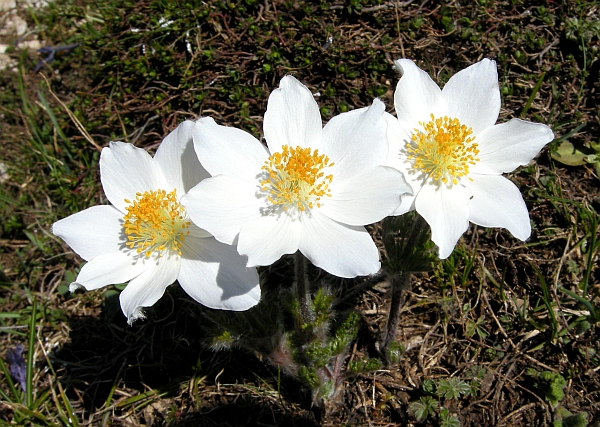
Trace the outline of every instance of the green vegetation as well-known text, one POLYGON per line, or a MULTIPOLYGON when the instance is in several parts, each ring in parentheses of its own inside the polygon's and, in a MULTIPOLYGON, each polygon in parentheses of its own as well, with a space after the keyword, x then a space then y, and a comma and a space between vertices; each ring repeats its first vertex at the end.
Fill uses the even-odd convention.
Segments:
MULTIPOLYGON (((415 421, 434 426, 528 425, 583 426, 599 419, 600 305, 598 164, 600 84, 598 3, 585 1, 534 2, 521 0, 463 2, 305 1, 105 1, 101 2, 57 0, 42 9, 28 8, 19 12, 44 46, 80 45, 33 72, 41 57, 33 50, 21 50, 16 36, 0 36, 19 67, 0 71, 0 361, 0 425, 76 426, 81 425, 300 425, 406 425, 415 421), (70 295, 68 288, 83 262, 49 231, 52 222, 93 205, 106 203, 98 178, 99 151, 112 140, 123 140, 152 151, 167 133, 187 117, 212 116, 220 124, 241 127, 260 138, 267 97, 285 74, 293 74, 316 94, 324 118, 366 105, 379 96, 393 112, 393 92, 398 79, 392 60, 403 57, 411 58, 443 85, 455 72, 486 56, 497 60, 502 98, 501 123, 515 117, 549 124, 557 138, 535 161, 509 176, 524 195, 532 222, 533 236, 523 245, 503 230, 471 226, 450 258, 431 269, 426 259, 412 269, 420 272, 404 302, 396 338, 383 358, 394 366, 384 370, 372 338, 385 329, 387 283, 380 277, 344 281, 328 276, 318 277, 326 286, 312 298, 315 322, 297 327, 295 335, 272 330, 283 309, 292 325, 295 313, 284 292, 273 297, 280 305, 230 316, 198 306, 174 285, 148 313, 148 319, 128 327, 118 307, 119 287, 70 295), (344 362, 352 373, 342 394, 335 395, 338 385, 324 380, 320 368, 344 362), (313 412, 306 385, 320 389, 317 398, 334 395, 338 406, 313 412), (22 345, 23 385, 13 378, 7 352, 22 345), (315 335, 302 356, 290 353, 289 342, 305 332, 315 335), (248 353, 247 339, 274 355, 269 364, 248 353), (333 318, 329 308, 334 302, 347 311, 341 318, 333 318), (251 323, 254 329, 251 337, 239 336, 240 325, 251 323), (302 386, 286 374, 301 371, 302 386), (217 330, 210 318, 228 326, 217 330)), ((292 289, 292 265, 286 258, 269 268, 266 292, 292 289)), ((380 223, 370 229, 381 246, 393 251, 399 237, 384 234, 380 223)))

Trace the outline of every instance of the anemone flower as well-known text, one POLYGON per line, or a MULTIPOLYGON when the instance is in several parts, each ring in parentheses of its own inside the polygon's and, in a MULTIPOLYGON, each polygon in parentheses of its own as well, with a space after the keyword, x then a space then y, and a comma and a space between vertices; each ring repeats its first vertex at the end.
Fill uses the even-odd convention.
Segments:
POLYGON ((293 77, 287 76, 280 81, 280 87, 271 93, 264 119, 264 135, 268 149, 247 132, 234 128, 217 125, 212 118, 200 118, 194 131, 194 146, 202 164, 213 177, 203 181, 182 198, 182 202, 193 221, 210 232, 219 240, 226 243, 237 243, 239 254, 248 255, 248 266, 270 265, 283 255, 300 251, 315 265, 339 277, 375 274, 380 268, 378 251, 371 237, 363 226, 380 220, 395 210, 400 203, 400 195, 408 190, 400 172, 384 165, 388 150, 383 103, 376 99, 371 106, 341 114, 331 119, 323 129, 319 109, 310 91, 293 77))
POLYGON ((111 142, 109 147, 102 149, 100 161, 101 180, 106 197, 113 204, 94 206, 57 222, 52 227, 53 233, 61 238, 79 255, 87 261, 70 287, 71 292, 80 287, 90 290, 113 284, 129 282, 120 295, 121 308, 130 323, 143 316, 142 308, 152 306, 163 294, 167 286, 177 280, 186 293, 201 304, 211 308, 233 310, 245 310, 257 304, 260 297, 259 280, 256 270, 245 267, 247 260, 238 254, 234 247, 223 244, 191 222, 179 198, 208 175, 199 163, 192 144, 192 131, 195 125, 193 121, 185 121, 164 139, 153 158, 144 150, 122 142, 111 142))
POLYGON ((462 234, 467 230, 469 221, 481 226, 507 228, 517 239, 524 240, 530 236, 531 229, 527 207, 517 187, 502 175, 530 162, 554 136, 549 126, 516 119, 496 125, 500 108, 500 97, 496 65, 494 61, 485 59, 457 73, 440 89, 427 74, 408 59, 400 59, 394 62, 401 75, 394 98, 398 120, 386 114, 389 124, 390 153, 387 164, 403 172, 412 189, 412 195, 405 197, 394 215, 399 215, 414 209, 427 221, 432 231, 432 239, 439 249, 440 258, 448 257, 462 234))

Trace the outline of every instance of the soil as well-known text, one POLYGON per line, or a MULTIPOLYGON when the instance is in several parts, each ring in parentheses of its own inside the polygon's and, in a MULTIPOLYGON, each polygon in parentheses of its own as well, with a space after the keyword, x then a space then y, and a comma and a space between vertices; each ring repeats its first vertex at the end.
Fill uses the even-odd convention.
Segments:
MULTIPOLYGON (((4 185, 11 195, 32 205, 3 214, 6 222, 0 230, 3 312, 20 312, 29 306, 31 293, 44 307, 36 353, 36 390, 57 390, 60 383, 82 425, 214 426, 291 425, 443 426, 439 411, 443 406, 465 426, 544 426, 566 417, 564 409, 573 414, 586 412, 587 426, 600 426, 600 327, 587 306, 560 289, 583 295, 580 283, 587 270, 590 305, 599 311, 600 275, 597 251, 590 256, 585 247, 598 232, 589 222, 600 213, 599 179, 592 165, 566 166, 550 157, 558 142, 549 145, 532 163, 507 176, 521 189, 529 209, 533 233, 525 244, 504 230, 470 227, 451 258, 428 273, 415 275, 403 305, 398 340, 405 348, 396 366, 348 377, 337 399, 322 406, 314 405, 308 389, 256 355, 237 349, 217 353, 208 349, 214 313, 196 304, 176 285, 148 312, 147 320, 128 326, 118 308, 118 294, 114 289, 72 294, 58 292, 81 261, 64 246, 48 238, 53 253, 41 253, 23 230, 45 237, 54 218, 36 215, 48 205, 64 214, 68 209, 63 202, 39 194, 37 179, 46 167, 41 160, 26 170, 9 169, 4 185), (558 373, 567 380, 563 400, 552 406, 534 371, 558 373), (473 391, 454 399, 431 393, 430 384, 454 377, 473 385, 473 391), (438 405, 437 412, 419 422, 408 407, 429 395, 438 405), (23 227, 8 227, 14 217, 23 227)), ((75 15, 63 32, 56 23, 40 32, 42 45, 55 46, 81 42, 81 46, 41 68, 58 97, 76 113, 97 145, 106 146, 110 140, 124 140, 153 151, 165 135, 184 119, 210 115, 220 124, 240 127, 260 136, 267 97, 283 75, 293 74, 314 92, 325 121, 346 109, 365 106, 379 96, 393 112, 393 92, 398 78, 392 60, 411 57, 441 85, 461 69, 487 56, 497 61, 503 102, 499 123, 514 117, 550 124, 559 140, 563 136, 582 146, 598 140, 600 84, 597 35, 589 37, 582 46, 569 35, 568 19, 597 16, 597 6, 574 2, 510 1, 464 2, 321 2, 285 1, 245 2, 244 12, 225 2, 209 1, 191 9, 199 26, 160 32, 160 40, 143 36, 159 12, 176 20, 188 13, 158 3, 131 2, 91 25, 106 30, 105 36, 80 35, 83 17, 75 15)), ((389 303, 387 278, 342 281, 312 269, 313 278, 334 288, 342 309, 355 306, 362 319, 359 334, 348 355, 348 361, 378 356, 375 344, 384 330, 389 303), (363 292, 351 292, 371 280, 363 292)), ((22 143, 31 136, 18 101, 2 108, 3 165, 17 164, 29 149, 22 143)), ((98 175, 97 165, 77 169, 69 185, 90 205, 106 202, 99 186, 87 187, 81 183, 98 175)), ((45 85, 40 74, 33 71, 41 58, 32 49, 23 61, 26 91, 34 100, 45 85)), ((96 150, 63 112, 64 132, 81 152, 96 150)), ((261 272, 288 284, 293 270, 288 258, 261 272)), ((13 64, 3 73, 0 85, 5 93, 18 93, 13 64)), ((1 332, 1 352, 25 338, 1 332)), ((14 405, 1 403, 0 419, 14 422, 14 405)), ((369 229, 381 247, 380 226, 369 229)), ((16 36, 5 36, 0 43, 13 44, 16 36)), ((20 54, 8 51, 9 60, 16 61, 20 54)), ((48 96, 52 106, 61 112, 61 106, 48 96)), ((76 10, 91 11, 84 1, 76 10)))

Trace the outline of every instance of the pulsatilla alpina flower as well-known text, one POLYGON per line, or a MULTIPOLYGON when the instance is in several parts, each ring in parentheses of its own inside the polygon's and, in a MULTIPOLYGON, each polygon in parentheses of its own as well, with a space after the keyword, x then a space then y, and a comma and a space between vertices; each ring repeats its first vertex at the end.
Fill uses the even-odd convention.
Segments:
POLYGON ((553 137, 553 133, 548 126, 515 119, 496 125, 500 109, 500 95, 495 61, 486 59, 456 73, 441 90, 427 74, 410 60, 402 59, 395 63, 402 76, 397 86, 394 99, 398 120, 388 114, 390 150, 387 164, 401 170, 414 191, 403 199, 401 205, 393 215, 399 215, 414 209, 428 222, 432 231, 432 240, 438 245, 440 258, 448 257, 462 234, 467 230, 469 221, 482 226, 507 228, 517 239, 526 240, 531 232, 527 208, 517 187, 501 175, 529 162, 553 137))
POLYGON ((226 243, 237 242, 238 252, 248 256, 248 265, 270 265, 283 255, 301 251, 312 263, 337 276, 352 277, 376 273, 380 267, 378 250, 363 225, 378 221, 396 209, 400 203, 400 195, 408 190, 399 171, 383 166, 387 155, 386 122, 383 118, 384 104, 376 99, 371 107, 337 115, 323 129, 319 109, 310 91, 293 77, 287 75, 270 96, 264 119, 264 134, 268 149, 252 136, 242 130, 217 125, 211 118, 200 118, 194 131, 194 144, 201 163, 213 177, 203 181, 182 198, 182 202, 193 221, 210 232, 219 240, 226 243))
POLYGON ((163 294, 167 286, 177 280, 185 291, 197 301, 211 308, 235 310, 244 310, 256 305, 260 297, 257 271, 245 266, 247 260, 238 254, 234 247, 219 242, 207 232, 192 223, 179 199, 191 188, 209 175, 199 162, 193 148, 192 137, 193 121, 186 121, 164 139, 153 158, 144 150, 123 142, 112 142, 109 147, 102 150, 100 161, 101 180, 106 196, 112 205, 95 206, 56 222, 53 226, 53 233, 62 238, 78 254, 88 262, 81 270, 75 282, 70 286, 71 292, 81 286, 89 290, 130 281, 120 296, 121 307, 130 323, 143 316, 142 308, 152 306, 163 294))

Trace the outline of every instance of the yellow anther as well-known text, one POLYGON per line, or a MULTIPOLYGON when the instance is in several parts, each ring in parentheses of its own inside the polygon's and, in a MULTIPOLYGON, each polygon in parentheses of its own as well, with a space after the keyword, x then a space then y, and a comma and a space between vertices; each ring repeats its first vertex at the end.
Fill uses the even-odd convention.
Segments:
POLYGON ((444 117, 438 118, 431 114, 431 121, 426 123, 420 122, 422 129, 415 129, 410 140, 406 145, 406 149, 409 159, 413 161, 414 169, 428 175, 435 182, 439 182, 457 184, 460 177, 468 176, 470 166, 476 164, 479 160, 478 156, 479 152, 478 144, 474 143, 472 128, 468 127, 455 118, 444 117))
POLYGON ((181 245, 189 231, 190 222, 184 209, 178 201, 175 189, 168 193, 164 190, 160 189, 156 191, 147 191, 142 194, 138 192, 134 201, 125 198, 125 202, 129 204, 126 208, 127 213, 124 217, 123 229, 127 239, 126 245, 131 249, 135 249, 139 253, 143 253, 147 257, 156 252, 160 257, 166 249, 181 255, 181 245))
POLYGON ((260 182, 263 191, 269 192, 268 199, 273 205, 282 205, 284 210, 294 206, 301 211, 321 206, 319 200, 324 196, 331 196, 329 186, 333 179, 331 174, 325 175, 325 169, 334 165, 326 155, 319 155, 318 150, 299 147, 291 148, 284 144, 282 151, 272 154, 262 168, 267 173, 267 177, 260 182))

